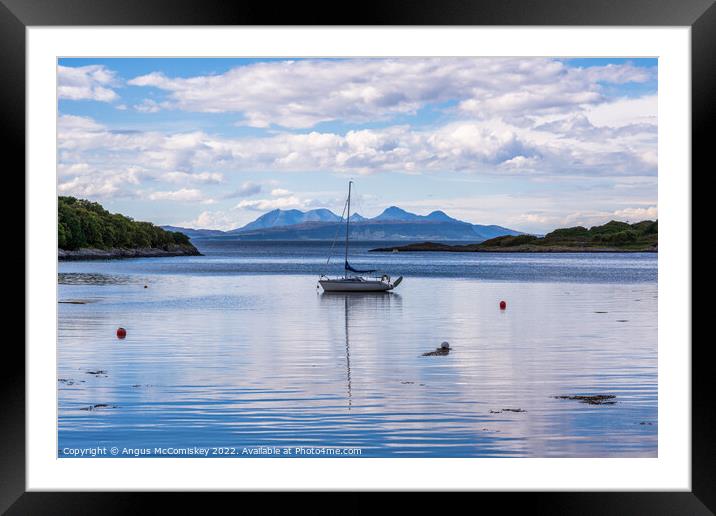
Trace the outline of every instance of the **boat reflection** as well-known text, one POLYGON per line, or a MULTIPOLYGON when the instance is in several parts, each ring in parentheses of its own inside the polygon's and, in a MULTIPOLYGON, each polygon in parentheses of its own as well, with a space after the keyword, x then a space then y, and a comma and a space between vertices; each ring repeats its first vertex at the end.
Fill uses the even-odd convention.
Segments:
MULTIPOLYGON (((326 303, 333 312, 333 307, 343 305, 345 340, 346 374, 348 409, 350 410, 352 406, 351 375, 350 358, 350 326, 349 322, 352 313, 358 314, 355 317, 361 318, 361 314, 372 311, 390 309, 393 305, 399 308, 402 304, 402 300, 399 294, 382 292, 324 292, 320 295, 321 303, 326 303)), ((371 316, 374 318, 375 314, 371 316)))

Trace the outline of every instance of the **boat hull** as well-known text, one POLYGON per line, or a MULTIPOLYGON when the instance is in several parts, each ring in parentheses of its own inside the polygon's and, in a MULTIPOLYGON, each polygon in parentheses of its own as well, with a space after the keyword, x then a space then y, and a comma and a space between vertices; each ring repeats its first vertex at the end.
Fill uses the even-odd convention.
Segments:
POLYGON ((319 280, 319 283, 325 292, 374 292, 387 291, 392 289, 393 285, 387 283, 382 281, 372 280, 357 281, 353 280, 332 279, 330 280, 319 280))

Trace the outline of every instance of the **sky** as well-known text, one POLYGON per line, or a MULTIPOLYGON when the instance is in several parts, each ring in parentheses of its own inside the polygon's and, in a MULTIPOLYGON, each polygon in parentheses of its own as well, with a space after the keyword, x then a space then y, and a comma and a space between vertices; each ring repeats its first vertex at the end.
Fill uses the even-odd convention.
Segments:
POLYGON ((157 224, 226 230, 240 227, 269 210, 326 208, 342 213, 349 179, 355 181, 352 210, 371 218, 393 204, 422 215, 437 209, 474 224, 497 224, 526 232, 543 233, 559 227, 600 224, 613 219, 633 222, 657 218, 657 59, 464 58, 428 58, 258 59, 190 58, 58 59, 58 193, 100 202, 106 209, 157 224))

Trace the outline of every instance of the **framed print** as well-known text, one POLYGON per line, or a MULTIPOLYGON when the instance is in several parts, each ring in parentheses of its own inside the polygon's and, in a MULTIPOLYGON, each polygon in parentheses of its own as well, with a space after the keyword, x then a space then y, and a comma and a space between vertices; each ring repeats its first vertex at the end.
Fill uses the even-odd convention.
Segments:
POLYGON ((530 494, 557 512, 706 513, 713 509, 713 423, 705 349, 691 338, 692 169, 705 162, 707 129, 713 122, 713 54, 716 11, 711 2, 591 2, 586 5, 446 2, 440 6, 385 4, 347 18, 325 11, 310 15, 185 2, 113 5, 108 2, 3 2, 3 114, 12 130, 6 140, 26 169, 26 350, 6 379, 2 500, 9 513, 42 512, 48 503, 128 508, 132 491, 375 490, 424 491, 550 491, 530 494), (82 491, 114 491, 89 498, 82 491))

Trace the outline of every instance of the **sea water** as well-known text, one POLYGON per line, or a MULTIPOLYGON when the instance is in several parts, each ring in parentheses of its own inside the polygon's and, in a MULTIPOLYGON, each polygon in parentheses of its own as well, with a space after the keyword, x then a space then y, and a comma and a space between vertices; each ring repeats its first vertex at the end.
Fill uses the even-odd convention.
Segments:
POLYGON ((95 456, 324 457, 657 457, 657 254, 370 253, 370 249, 387 243, 353 243, 350 254, 352 266, 373 267, 406 278, 394 292, 382 294, 324 294, 317 286, 318 274, 341 272, 343 248, 333 249, 333 261, 326 265, 331 243, 244 242, 228 239, 196 239, 195 244, 206 256, 59 263, 57 368, 58 384, 58 457, 73 457, 99 450, 95 456), (609 395, 608 404, 591 404, 561 396, 609 395), (449 354, 427 356, 444 340, 450 342, 449 354), (126 328, 127 338, 117 339, 116 328, 126 328))

